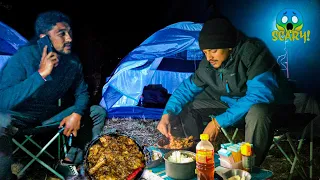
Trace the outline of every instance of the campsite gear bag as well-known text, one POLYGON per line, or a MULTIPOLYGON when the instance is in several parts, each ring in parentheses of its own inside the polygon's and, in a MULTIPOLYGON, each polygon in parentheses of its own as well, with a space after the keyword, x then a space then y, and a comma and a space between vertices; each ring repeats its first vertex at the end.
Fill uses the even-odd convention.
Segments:
POLYGON ((85 149, 84 158, 84 162, 85 176, 90 180, 95 180, 95 178, 91 175, 89 173, 89 169, 90 171, 88 156, 89 156, 90 148, 97 143, 101 142, 100 141, 100 138, 106 135, 109 136, 114 137, 125 136, 133 140, 138 147, 139 147, 139 151, 142 152, 142 153, 144 157, 144 162, 143 160, 144 166, 142 167, 140 167, 131 173, 127 178, 128 179, 135 180, 140 179, 141 176, 146 167, 147 162, 146 161, 145 147, 140 145, 136 140, 134 137, 131 137, 126 134, 121 132, 117 130, 113 131, 110 131, 102 134, 98 136, 89 143, 87 145, 85 149), (129 178, 132 177, 134 178, 129 178))
POLYGON ((149 85, 144 87, 143 92, 141 98, 140 96, 139 106, 153 108, 164 108, 170 96, 167 90, 160 84, 151 84, 149 85))

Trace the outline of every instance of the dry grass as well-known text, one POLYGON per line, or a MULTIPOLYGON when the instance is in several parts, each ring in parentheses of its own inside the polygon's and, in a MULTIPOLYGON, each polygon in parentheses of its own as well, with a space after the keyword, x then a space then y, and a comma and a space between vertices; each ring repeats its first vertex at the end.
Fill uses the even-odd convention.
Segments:
POLYGON ((104 130, 105 131, 108 129, 116 129, 121 132, 125 133, 131 137, 133 137, 137 140, 139 144, 144 145, 154 145, 158 139, 163 135, 157 131, 156 128, 158 121, 150 120, 146 119, 136 120, 138 119, 124 118, 126 119, 112 118, 114 119, 109 119, 106 124, 106 126, 104 130))

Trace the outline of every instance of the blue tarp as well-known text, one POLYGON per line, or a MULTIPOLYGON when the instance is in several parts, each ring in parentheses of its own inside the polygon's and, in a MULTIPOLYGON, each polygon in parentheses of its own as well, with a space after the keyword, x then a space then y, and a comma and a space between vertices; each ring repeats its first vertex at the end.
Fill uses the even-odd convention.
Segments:
POLYGON ((184 79, 188 78, 195 70, 199 62, 203 58, 203 54, 199 48, 198 39, 199 33, 202 27, 202 23, 186 22, 178 22, 161 29, 153 34, 134 49, 125 57, 121 61, 113 73, 104 86, 102 91, 103 95, 100 105, 106 109, 109 117, 131 117, 135 116, 153 119, 159 119, 161 116, 162 109, 156 111, 146 108, 142 109, 137 107, 141 95, 144 87, 150 84, 160 84, 169 91, 167 93, 172 93, 184 79), (140 109, 141 113, 137 113, 136 109, 140 109), (170 63, 171 61, 175 63, 170 63))

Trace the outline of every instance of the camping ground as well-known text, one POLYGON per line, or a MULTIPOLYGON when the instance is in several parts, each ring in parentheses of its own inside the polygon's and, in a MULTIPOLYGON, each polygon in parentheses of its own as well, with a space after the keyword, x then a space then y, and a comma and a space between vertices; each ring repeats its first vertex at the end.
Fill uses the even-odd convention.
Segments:
MULTIPOLYGON (((143 144, 152 145, 156 142, 158 138, 162 136, 156 129, 158 121, 147 119, 129 119, 131 118, 124 119, 114 118, 106 120, 106 125, 105 130, 112 129, 116 129, 127 134, 136 138, 139 143, 143 144)), ((266 159, 262 165, 262 168, 267 169, 273 171, 274 175, 270 179, 278 180, 282 180, 286 179, 291 166, 278 149, 275 147, 270 150, 269 154, 266 159)), ((50 172, 41 166, 39 163, 35 162, 31 167, 26 173, 26 180, 35 180, 56 179, 54 175, 50 172)), ((313 168, 313 179, 320 179, 320 147, 315 145, 320 144, 320 138, 315 137, 314 142, 314 149, 313 168)), ((309 150, 308 139, 303 143, 306 144, 302 147, 301 154, 301 159, 305 167, 308 166, 309 154, 309 150)), ((15 157, 20 159, 19 163, 26 163, 31 160, 26 156, 24 152, 18 151, 15 157)), ((218 135, 217 141, 214 145, 216 150, 219 149, 221 143, 225 143, 227 141, 225 137, 221 134, 218 135)), ((290 148, 287 142, 280 142, 285 151, 288 152, 290 157, 293 158, 293 153, 291 153, 290 148)), ((237 142, 243 141, 244 136, 243 131, 239 130, 239 134, 236 139, 237 142)), ((56 146, 54 143, 49 149, 50 151, 56 152, 56 146)), ((302 179, 295 172, 293 179, 302 179)), ((41 158, 47 162, 49 160, 44 154, 41 158)), ((233 129, 229 129, 229 133, 233 133, 233 129)), ((304 170, 308 173, 310 169, 306 168, 304 170)), ((17 168, 17 164, 15 164, 13 168, 17 168)), ((299 142, 295 141, 293 142, 296 144, 299 142)))

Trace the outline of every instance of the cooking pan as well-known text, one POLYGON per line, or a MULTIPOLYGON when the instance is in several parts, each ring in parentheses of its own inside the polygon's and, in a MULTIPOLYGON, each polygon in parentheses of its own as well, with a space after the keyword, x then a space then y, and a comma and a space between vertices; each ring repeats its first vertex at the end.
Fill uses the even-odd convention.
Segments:
MULTIPOLYGON (((125 136, 133 140, 137 146, 138 146, 141 153, 142 153, 144 157, 146 157, 144 149, 144 147, 139 144, 135 138, 116 130, 116 131, 104 133, 100 135, 94 139, 88 144, 87 145, 85 149, 84 160, 84 165, 85 173, 86 177, 90 180, 95 180, 95 178, 91 175, 89 173, 89 163, 88 159, 90 147, 91 147, 95 144, 100 142, 100 138, 106 135, 109 136, 114 137, 125 136)), ((146 167, 146 160, 143 161, 144 165, 144 169, 143 167, 136 175, 134 179, 134 180, 138 180, 140 179, 143 172, 146 167)))
POLYGON ((165 154, 164 158, 165 160, 165 167, 166 175, 174 179, 191 179, 195 177, 196 161, 196 155, 194 152, 182 150, 176 150, 178 151, 182 154, 187 155, 185 156, 190 157, 194 160, 190 162, 178 163, 169 161, 169 157, 171 156, 174 151, 171 151, 165 154))

